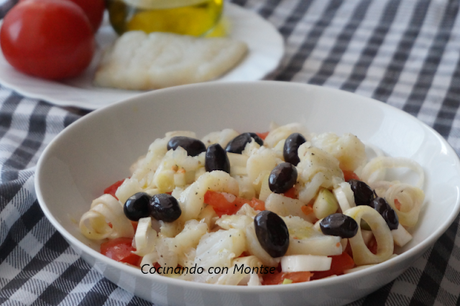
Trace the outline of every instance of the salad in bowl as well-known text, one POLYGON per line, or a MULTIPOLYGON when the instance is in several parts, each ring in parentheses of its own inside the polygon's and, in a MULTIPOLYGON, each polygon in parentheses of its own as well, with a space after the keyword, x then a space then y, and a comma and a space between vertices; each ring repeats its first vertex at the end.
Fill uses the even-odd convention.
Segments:
POLYGON ((93 240, 101 241, 101 252, 112 259, 138 267, 145 274, 157 274, 185 280, 214 284, 258 286, 304 282, 348 273, 383 262, 395 256, 394 246, 402 247, 412 239, 410 231, 417 224, 424 199, 424 171, 419 164, 407 158, 387 157, 378 149, 371 160, 367 157, 364 143, 352 134, 323 133, 315 135, 299 122, 278 126, 274 123, 266 133, 241 132, 229 128, 209 133, 200 139, 192 131, 173 131, 156 140, 149 146, 148 151, 131 166, 131 175, 105 189, 105 193, 92 201, 91 207, 81 218, 79 225, 82 234, 93 240), (393 168, 407 168, 419 176, 415 184, 386 179, 385 171, 393 168))

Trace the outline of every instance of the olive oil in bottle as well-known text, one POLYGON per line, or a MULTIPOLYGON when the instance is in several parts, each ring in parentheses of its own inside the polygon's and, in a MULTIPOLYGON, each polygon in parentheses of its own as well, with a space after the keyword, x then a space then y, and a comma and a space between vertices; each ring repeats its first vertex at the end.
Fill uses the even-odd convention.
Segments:
POLYGON ((127 31, 141 30, 147 33, 154 32, 170 32, 183 35, 204 36, 215 27, 221 17, 223 6, 223 0, 106 0, 112 26, 116 32, 120 35, 127 31))

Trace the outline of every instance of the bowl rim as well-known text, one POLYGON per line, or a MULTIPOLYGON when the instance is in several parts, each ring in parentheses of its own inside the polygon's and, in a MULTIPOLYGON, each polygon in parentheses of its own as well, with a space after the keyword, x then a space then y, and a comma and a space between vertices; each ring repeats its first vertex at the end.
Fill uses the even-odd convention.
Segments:
MULTIPOLYGON (((155 274, 144 274, 137 268, 112 260, 91 248, 71 234, 64 228, 49 209, 42 195, 40 177, 48 156, 52 151, 56 143, 66 136, 72 129, 85 124, 89 120, 93 120, 108 110, 126 106, 137 101, 141 101, 147 97, 178 91, 186 91, 195 89, 204 90, 208 88, 233 86, 238 87, 244 86, 255 87, 273 86, 313 88, 320 91, 328 91, 338 94, 359 97, 369 103, 377 105, 382 108, 397 112, 408 120, 414 121, 433 134, 448 150, 449 155, 455 156, 455 165, 460 174, 460 160, 458 155, 449 143, 435 130, 409 113, 380 101, 353 93, 329 87, 293 82, 269 81, 242 82, 210 83, 202 83, 185 85, 157 90, 144 93, 138 95, 95 110, 70 124, 51 140, 42 153, 37 163, 34 182, 37 199, 42 210, 50 222, 56 229, 69 243, 73 247, 77 247, 85 253, 106 264, 129 274, 136 272, 136 277, 140 277, 144 280, 158 281, 167 285, 178 286, 185 288, 208 291, 219 291, 224 287, 226 292, 237 293, 251 292, 258 293, 273 291, 274 286, 246 286, 218 285, 188 281, 166 277, 155 274)), ((276 290, 289 291, 308 288, 313 289, 319 286, 333 285, 384 271, 389 265, 394 265, 412 257, 412 262, 423 255, 452 224, 460 212, 460 191, 457 191, 456 203, 452 212, 442 225, 432 232, 429 236, 401 254, 382 263, 351 273, 308 282, 290 284, 289 286, 276 286, 276 290)))

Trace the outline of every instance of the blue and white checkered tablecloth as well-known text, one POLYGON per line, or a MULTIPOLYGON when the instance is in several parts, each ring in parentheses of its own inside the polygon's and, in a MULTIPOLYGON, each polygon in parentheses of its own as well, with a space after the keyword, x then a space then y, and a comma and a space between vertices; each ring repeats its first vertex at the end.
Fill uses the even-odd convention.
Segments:
MULTIPOLYGON (((286 54, 279 68, 270 79, 315 84, 341 89, 377 99, 408 112, 436 130, 460 153, 460 1, 436 0, 234 0, 233 2, 259 14, 273 24, 285 38, 286 54)), ((100 275, 77 255, 48 221, 39 207, 34 190, 33 180, 36 162, 47 144, 69 124, 87 114, 86 110, 59 107, 44 101, 24 97, 5 87, 0 87, 0 305, 145 305, 150 304, 118 287, 100 275)), ((398 278, 377 291, 350 305, 460 305, 460 246, 459 223, 458 218, 428 252, 398 278)), ((4 1, 0 14, 4 14, 9 7, 4 1)))

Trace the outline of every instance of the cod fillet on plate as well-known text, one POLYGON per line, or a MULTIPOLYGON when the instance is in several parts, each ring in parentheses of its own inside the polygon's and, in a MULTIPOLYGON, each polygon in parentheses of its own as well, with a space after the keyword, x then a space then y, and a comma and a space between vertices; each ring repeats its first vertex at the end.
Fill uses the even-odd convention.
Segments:
POLYGON ((132 31, 124 34, 115 41, 104 53, 95 74, 94 84, 98 86, 134 90, 147 90, 208 81, 219 77, 237 65, 244 57, 248 51, 247 43, 226 38, 199 38, 188 36, 158 32, 147 34, 141 31, 132 31))

